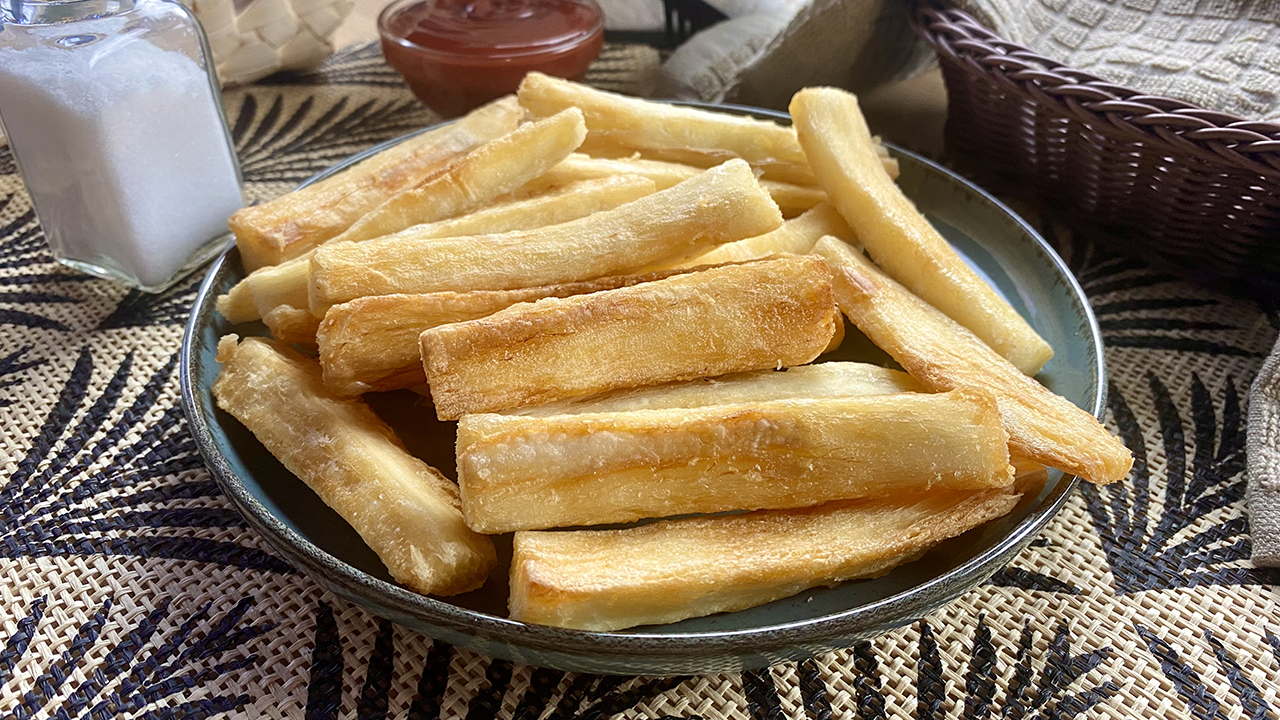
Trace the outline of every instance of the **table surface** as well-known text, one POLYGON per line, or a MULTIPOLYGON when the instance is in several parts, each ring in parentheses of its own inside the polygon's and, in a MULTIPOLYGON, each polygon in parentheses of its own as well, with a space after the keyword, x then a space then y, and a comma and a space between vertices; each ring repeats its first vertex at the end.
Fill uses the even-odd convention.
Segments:
MULTIPOLYGON (((926 618, 845 651, 761 671, 682 678, 615 678, 561 673, 487 658, 407 631, 327 594, 276 558, 221 496, 200 461, 178 408, 177 352, 198 277, 153 297, 81 276, 52 262, 11 157, 0 149, 0 578, 0 717, 96 717, 516 718, 621 717, 632 718, 943 718, 1195 717, 1207 720, 1280 717, 1280 574, 1251 567, 1243 493, 1243 400, 1280 323, 1277 313, 1192 286, 1074 234, 1048 233, 1085 287, 1105 335, 1110 384, 1108 423, 1135 452, 1132 476, 1108 488, 1084 487, 1026 552, 987 583, 926 618)), ((384 66, 374 46, 340 52, 316 73, 279 77, 226 93, 227 108, 252 197, 268 198, 356 151, 435 121, 384 66)), ((609 46, 587 81, 619 92, 635 87, 626 70, 646 63, 644 49, 609 46)))

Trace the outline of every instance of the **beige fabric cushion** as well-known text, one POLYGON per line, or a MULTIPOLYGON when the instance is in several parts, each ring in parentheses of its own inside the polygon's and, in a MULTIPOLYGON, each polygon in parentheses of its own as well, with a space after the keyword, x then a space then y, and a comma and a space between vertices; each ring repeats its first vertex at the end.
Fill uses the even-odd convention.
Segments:
POLYGON ((832 85, 862 91, 926 67, 932 55, 916 38, 909 25, 910 4, 896 0, 811 0, 733 18, 700 32, 679 48, 665 63, 659 90, 662 95, 718 102, 725 101, 784 109, 795 91, 809 85, 832 85))
POLYGON ((1247 439, 1247 460, 1249 479, 1248 498, 1252 543, 1252 559, 1256 565, 1264 567, 1280 567, 1280 342, 1278 342, 1256 378, 1250 391, 1247 439))

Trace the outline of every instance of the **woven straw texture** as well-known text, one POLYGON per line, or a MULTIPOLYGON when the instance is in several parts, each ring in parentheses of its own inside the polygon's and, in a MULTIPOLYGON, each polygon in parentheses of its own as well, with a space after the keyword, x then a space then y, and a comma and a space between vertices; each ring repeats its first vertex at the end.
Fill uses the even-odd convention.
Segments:
POLYGON ((1263 121, 1280 122, 1280 3, 1268 0, 986 0, 954 0, 954 4, 966 10, 998 34, 1057 61, 1146 94, 1172 97, 1207 108, 1263 121))
MULTIPOLYGON (((846 651, 764 671, 696 677, 634 678, 575 675, 490 660, 402 629, 326 594, 273 556, 219 494, 187 433, 178 405, 177 352, 197 278, 159 297, 143 296, 53 265, 10 157, 0 153, 0 681, 0 718, 197 718, 214 717, 543 719, 577 717, 749 719, 850 718, 1276 718, 1280 713, 1280 572, 1253 569, 1244 506, 1244 398, 1280 323, 1277 313, 1190 286, 1134 260, 1103 252, 1077 236, 1060 249, 1087 289, 1106 336, 1111 379, 1109 420, 1138 458, 1130 478, 1112 487, 1078 492, 1032 547, 988 583, 922 620, 846 651)), ((341 52, 316 72, 229 92, 228 112, 254 195, 269 197, 357 150, 433 121, 381 62, 375 47, 341 52)), ((588 80, 615 90, 635 90, 654 59, 644 52, 610 46, 588 80)))

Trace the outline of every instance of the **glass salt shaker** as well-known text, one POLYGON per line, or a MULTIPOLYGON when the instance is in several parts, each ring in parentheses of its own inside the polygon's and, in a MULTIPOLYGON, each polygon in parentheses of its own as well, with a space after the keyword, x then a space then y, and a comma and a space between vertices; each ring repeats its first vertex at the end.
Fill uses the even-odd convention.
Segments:
POLYGON ((243 204, 239 165, 227 127, 204 33, 188 8, 169 0, 0 0, 0 117, 49 245, 59 261, 95 276, 118 280, 151 293, 163 290, 230 244, 226 219, 243 204))

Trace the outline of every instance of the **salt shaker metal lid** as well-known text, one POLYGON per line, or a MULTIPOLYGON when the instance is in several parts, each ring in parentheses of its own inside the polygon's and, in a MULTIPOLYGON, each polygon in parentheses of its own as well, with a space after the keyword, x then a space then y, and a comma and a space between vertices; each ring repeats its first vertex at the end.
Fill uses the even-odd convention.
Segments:
POLYGON ((49 246, 59 261, 85 272, 153 292, 162 290, 230 244, 226 219, 243 204, 239 165, 224 115, 204 33, 189 9, 171 0, 75 0, 51 2, 0 0, 0 116, 49 246))

